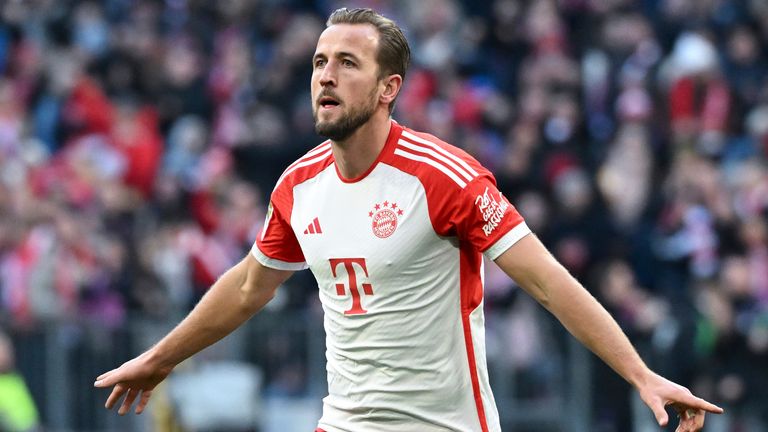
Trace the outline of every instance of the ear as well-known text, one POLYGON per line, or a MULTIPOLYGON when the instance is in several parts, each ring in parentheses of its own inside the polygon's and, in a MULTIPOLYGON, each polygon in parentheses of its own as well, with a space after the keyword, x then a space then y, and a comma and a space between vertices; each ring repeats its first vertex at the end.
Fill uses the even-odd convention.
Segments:
POLYGON ((402 86, 403 80, 402 76, 398 74, 394 74, 382 79, 382 85, 384 90, 379 99, 382 104, 389 105, 397 96, 402 86))

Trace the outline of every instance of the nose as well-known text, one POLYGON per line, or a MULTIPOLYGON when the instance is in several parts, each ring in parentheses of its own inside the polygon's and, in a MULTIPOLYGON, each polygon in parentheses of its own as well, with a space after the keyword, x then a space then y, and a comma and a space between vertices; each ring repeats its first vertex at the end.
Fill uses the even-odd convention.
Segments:
POLYGON ((336 86, 337 82, 336 69, 333 61, 330 61, 321 69, 319 79, 319 83, 322 87, 331 86, 336 86))

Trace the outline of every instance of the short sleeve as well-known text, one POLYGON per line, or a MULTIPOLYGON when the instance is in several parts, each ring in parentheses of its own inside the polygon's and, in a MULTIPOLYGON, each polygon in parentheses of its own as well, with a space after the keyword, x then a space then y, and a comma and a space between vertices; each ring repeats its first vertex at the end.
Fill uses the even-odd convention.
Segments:
POLYGON ((302 270, 308 268, 301 248, 289 221, 292 207, 292 200, 288 192, 277 189, 273 193, 268 209, 264 225, 251 251, 254 257, 261 263, 267 267, 283 270, 302 270))
POLYGON ((463 241, 467 241, 480 251, 489 259, 493 260, 530 232, 522 217, 508 200, 498 189, 492 176, 488 172, 478 176, 459 192, 459 203, 453 217, 453 224, 456 228, 458 237, 463 241))

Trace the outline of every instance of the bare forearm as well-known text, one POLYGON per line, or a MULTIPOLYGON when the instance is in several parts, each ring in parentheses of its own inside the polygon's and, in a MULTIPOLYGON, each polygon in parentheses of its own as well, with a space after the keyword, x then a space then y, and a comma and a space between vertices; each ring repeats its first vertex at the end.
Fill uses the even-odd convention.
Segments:
POLYGON ((617 323, 601 304, 572 277, 563 269, 563 273, 557 272, 547 284, 553 292, 546 306, 576 338, 631 384, 638 386, 647 375, 649 370, 617 323))
POLYGON ((225 273, 218 279, 184 320, 158 343, 150 349, 147 354, 156 364, 172 368, 180 362, 221 339, 246 321, 265 305, 273 297, 274 289, 254 289, 248 280, 249 274, 245 260, 225 273))
POLYGON ((497 259, 496 263, 524 289, 540 303, 556 316, 573 335, 629 382, 636 386, 640 385, 650 372, 614 319, 546 249, 535 236, 529 234, 497 259))
POLYGON ((135 413, 140 414, 147 404, 154 388, 163 381, 178 363, 217 341, 235 329, 260 309, 272 298, 277 287, 290 276, 293 272, 267 268, 260 263, 249 253, 243 260, 228 271, 217 281, 190 314, 173 330, 157 344, 139 356, 124 363, 120 367, 101 374, 94 383, 94 387, 105 388, 113 387, 104 407, 110 409, 125 395, 124 399, 118 411, 122 415, 129 411, 136 398, 140 396, 135 413))
POLYGON ((614 319, 580 284, 563 269, 551 268, 542 279, 545 289, 549 294, 547 308, 555 314, 569 331, 637 389, 639 396, 653 412, 660 426, 665 426, 670 421, 665 407, 670 406, 678 413, 679 425, 676 430, 699 431, 704 426, 704 412, 723 413, 722 408, 695 396, 686 388, 668 380, 652 371, 646 366, 614 319))

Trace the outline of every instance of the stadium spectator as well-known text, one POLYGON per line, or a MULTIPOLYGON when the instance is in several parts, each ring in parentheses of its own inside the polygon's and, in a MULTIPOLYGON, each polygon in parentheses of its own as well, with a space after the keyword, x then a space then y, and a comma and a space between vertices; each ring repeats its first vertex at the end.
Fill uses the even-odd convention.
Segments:
POLYGON ((9 338, 5 333, 0 332, 0 428, 5 431, 14 432, 33 432, 39 429, 39 420, 36 406, 28 390, 23 377, 16 371, 13 347, 9 338))

